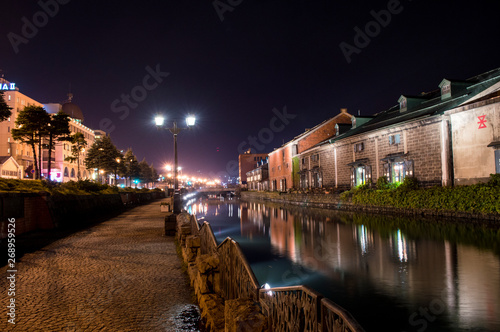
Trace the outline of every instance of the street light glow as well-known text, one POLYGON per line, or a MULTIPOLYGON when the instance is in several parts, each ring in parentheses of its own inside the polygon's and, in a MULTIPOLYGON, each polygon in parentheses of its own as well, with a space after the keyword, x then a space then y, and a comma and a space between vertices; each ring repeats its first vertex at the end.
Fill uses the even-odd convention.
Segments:
POLYGON ((186 123, 188 127, 194 126, 195 124, 196 119, 193 115, 189 115, 186 119, 186 123))
POLYGON ((157 126, 163 126, 165 121, 165 118, 161 115, 157 115, 154 120, 155 120, 156 127, 157 126))

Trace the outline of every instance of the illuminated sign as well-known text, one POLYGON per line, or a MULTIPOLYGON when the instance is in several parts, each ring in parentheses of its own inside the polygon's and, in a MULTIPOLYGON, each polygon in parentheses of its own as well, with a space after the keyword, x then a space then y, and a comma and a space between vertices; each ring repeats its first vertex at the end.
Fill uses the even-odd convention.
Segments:
POLYGON ((1 91, 10 90, 14 90, 16 89, 15 84, 16 83, 8 83, 10 84, 4 83, 0 83, 0 89, 1 91))

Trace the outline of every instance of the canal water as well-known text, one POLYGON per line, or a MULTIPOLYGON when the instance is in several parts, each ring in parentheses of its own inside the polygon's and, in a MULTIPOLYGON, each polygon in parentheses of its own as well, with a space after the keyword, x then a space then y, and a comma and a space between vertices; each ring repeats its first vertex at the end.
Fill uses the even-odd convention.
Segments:
POLYGON ((349 311, 367 331, 500 331, 500 232, 498 228, 464 222, 452 223, 430 218, 409 218, 347 213, 321 209, 282 206, 266 202, 198 200, 187 205, 188 212, 195 214, 200 222, 209 221, 219 244, 227 237, 238 241, 260 284, 268 284, 273 287, 303 284, 309 286, 349 311))

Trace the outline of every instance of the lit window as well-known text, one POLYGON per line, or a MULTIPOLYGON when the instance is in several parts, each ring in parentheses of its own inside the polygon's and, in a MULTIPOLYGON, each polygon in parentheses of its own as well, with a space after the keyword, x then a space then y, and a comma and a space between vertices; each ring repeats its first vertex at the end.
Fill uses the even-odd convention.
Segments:
POLYGON ((353 167, 351 170, 351 183, 353 187, 354 187, 368 183, 371 181, 371 166, 359 165, 361 166, 353 167))
POLYGON ((404 162, 396 162, 391 164, 391 171, 392 183, 399 182, 403 181, 403 180, 405 176, 404 167, 404 162))

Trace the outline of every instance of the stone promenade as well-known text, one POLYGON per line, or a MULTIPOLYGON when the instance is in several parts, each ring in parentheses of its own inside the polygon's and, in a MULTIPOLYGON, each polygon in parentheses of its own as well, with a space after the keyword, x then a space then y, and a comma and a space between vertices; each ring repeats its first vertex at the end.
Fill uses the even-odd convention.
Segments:
POLYGON ((164 236, 164 213, 160 213, 159 200, 149 204, 133 208, 114 218, 88 229, 58 240, 38 251, 27 254, 17 264, 15 299, 16 309, 15 325, 8 323, 7 308, 10 299, 7 267, 1 268, 0 293, 0 331, 198 331, 183 318, 198 310, 192 301, 188 280, 181 268, 181 261, 177 255, 173 237, 164 236))

